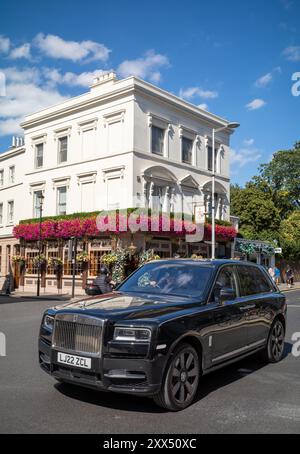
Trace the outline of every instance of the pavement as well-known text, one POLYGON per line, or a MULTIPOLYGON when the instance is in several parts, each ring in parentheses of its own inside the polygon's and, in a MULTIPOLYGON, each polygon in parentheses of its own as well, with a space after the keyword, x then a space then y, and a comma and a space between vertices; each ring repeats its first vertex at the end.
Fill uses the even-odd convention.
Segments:
POLYGON ((204 433, 300 433, 300 358, 292 355, 292 334, 300 331, 300 290, 287 292, 288 312, 288 323, 284 358, 279 364, 263 365, 256 356, 248 358, 202 378, 197 400, 192 406, 181 412, 169 413, 157 407, 150 399, 109 393, 105 393, 59 384, 40 370, 38 363, 37 341, 40 323, 43 311, 54 303, 46 300, 37 301, 14 298, 1 298, 0 309, 0 331, 6 335, 7 357, 0 357, 0 433, 73 433, 118 434, 145 433, 149 434, 204 433))

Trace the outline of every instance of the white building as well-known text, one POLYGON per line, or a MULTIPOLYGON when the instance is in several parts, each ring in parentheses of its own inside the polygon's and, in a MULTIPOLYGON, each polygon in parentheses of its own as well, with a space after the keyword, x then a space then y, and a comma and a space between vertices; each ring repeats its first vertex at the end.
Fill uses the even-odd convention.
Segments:
MULTIPOLYGON (((135 77, 118 80, 112 71, 96 79, 88 92, 57 105, 27 116, 23 124, 25 144, 19 143, 0 155, 0 222, 1 276, 8 272, 12 255, 19 251, 19 241, 13 238, 12 228, 21 220, 39 217, 39 195, 44 195, 43 216, 65 215, 80 212, 90 212, 120 208, 149 207, 168 212, 182 212, 192 214, 196 205, 206 204, 206 212, 210 211, 212 157, 211 136, 212 128, 227 127, 228 121, 195 106, 176 96, 135 77)), ((228 128, 216 136, 216 208, 217 218, 229 221, 229 142, 232 131, 228 128)), ((172 242, 167 238, 148 237, 142 241, 147 241, 147 247, 153 246, 161 255, 172 255, 172 242)), ((104 242, 94 241, 89 246, 89 251, 95 243, 95 251, 110 250, 109 242, 106 237, 104 242)), ((34 270, 30 266, 24 283, 28 286, 35 285, 34 270)), ((27 244, 24 252, 29 260, 36 254, 36 243, 31 248, 27 244)), ((204 243, 195 248, 204 255, 209 254, 208 245, 204 243)), ((66 265, 66 283, 68 278, 66 265)))

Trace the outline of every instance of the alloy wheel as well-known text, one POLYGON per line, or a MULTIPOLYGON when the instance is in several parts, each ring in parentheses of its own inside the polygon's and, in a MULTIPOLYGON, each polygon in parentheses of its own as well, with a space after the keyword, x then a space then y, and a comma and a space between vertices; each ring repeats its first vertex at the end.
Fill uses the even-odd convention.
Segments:
POLYGON ((277 321, 274 325, 271 335, 271 340, 270 338, 271 343, 270 348, 275 360, 277 361, 280 359, 283 352, 284 346, 284 328, 281 322, 277 321))
POLYGON ((172 395, 175 401, 182 405, 194 398, 194 396, 198 386, 199 366, 198 359, 193 351, 187 348, 179 353, 175 358, 173 364, 172 374, 171 381, 171 389, 172 395))

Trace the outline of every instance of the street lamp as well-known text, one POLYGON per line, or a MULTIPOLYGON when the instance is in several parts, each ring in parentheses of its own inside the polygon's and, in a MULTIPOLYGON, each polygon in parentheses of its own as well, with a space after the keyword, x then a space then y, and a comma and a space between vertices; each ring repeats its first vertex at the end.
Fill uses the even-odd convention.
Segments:
POLYGON ((42 240, 41 235, 42 217, 43 205, 44 197, 42 193, 41 194, 38 198, 39 202, 39 232, 38 251, 38 265, 37 272, 38 270, 37 285, 37 296, 40 296, 40 287, 41 263, 41 256, 42 240))
POLYGON ((211 213, 212 221, 212 246, 211 258, 215 260, 215 250, 216 246, 215 231, 215 179, 216 175, 215 148, 215 134, 222 131, 227 129, 232 130, 237 128, 241 125, 240 124, 236 122, 230 122, 225 126, 215 129, 214 127, 212 130, 212 203, 212 209, 211 213))

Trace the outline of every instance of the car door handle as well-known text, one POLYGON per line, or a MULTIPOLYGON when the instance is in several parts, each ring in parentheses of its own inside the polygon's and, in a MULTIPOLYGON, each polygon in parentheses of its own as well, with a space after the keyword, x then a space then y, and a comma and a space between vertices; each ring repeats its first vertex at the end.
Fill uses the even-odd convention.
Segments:
POLYGON ((247 311, 255 308, 257 306, 254 304, 250 305, 248 305, 240 307, 240 311, 247 311))

